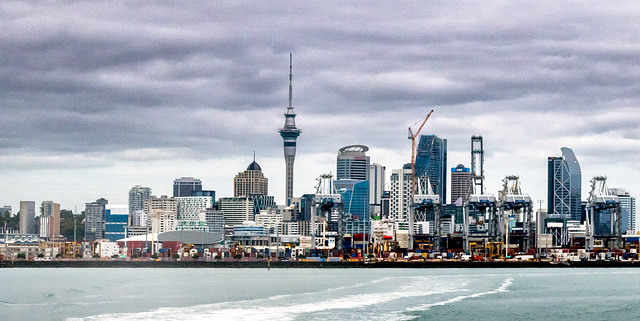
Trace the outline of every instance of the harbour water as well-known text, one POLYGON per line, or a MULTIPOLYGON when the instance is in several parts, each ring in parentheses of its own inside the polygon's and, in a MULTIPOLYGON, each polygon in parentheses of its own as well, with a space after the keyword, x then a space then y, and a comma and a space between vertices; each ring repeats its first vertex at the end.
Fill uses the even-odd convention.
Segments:
POLYGON ((56 268, 16 268, 0 270, 0 320, 279 320, 462 320, 609 320, 626 319, 637 320, 640 316, 640 268, 495 269, 270 269, 228 269, 56 268))

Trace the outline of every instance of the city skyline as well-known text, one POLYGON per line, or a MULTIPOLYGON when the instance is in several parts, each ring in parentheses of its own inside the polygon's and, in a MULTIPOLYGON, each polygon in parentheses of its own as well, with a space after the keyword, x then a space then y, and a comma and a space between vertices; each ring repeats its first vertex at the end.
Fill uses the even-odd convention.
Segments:
POLYGON ((128 6, 105 3, 36 4, 11 2, 3 5, 5 30, 0 88, 3 133, 0 137, 0 173, 5 181, 21 184, 2 184, 0 205, 11 205, 16 214, 20 201, 55 201, 64 209, 83 211, 85 204, 103 197, 116 204, 127 204, 128 191, 135 185, 151 186, 155 195, 171 195, 171 181, 181 177, 195 177, 220 197, 233 196, 233 177, 251 162, 251 152, 255 150, 276 202, 284 205, 285 173, 279 130, 287 101, 289 51, 296 55, 296 124, 306 132, 298 140, 293 197, 314 192, 315 177, 335 170, 335 150, 354 143, 369 146, 371 162, 386 166, 387 176, 410 161, 411 143, 406 137, 406 128, 435 110, 421 133, 448 139, 447 171, 459 164, 470 167, 470 136, 484 136, 486 187, 495 196, 505 175, 520 175, 523 192, 546 203, 547 157, 557 155, 561 147, 572 148, 582 168, 582 199, 587 199, 591 177, 606 174, 609 186, 625 188, 634 196, 640 194, 640 104, 638 96, 638 9, 632 1, 614 7, 601 3, 559 4, 552 2, 453 5, 423 4, 399 8, 391 4, 370 4, 355 11, 349 4, 291 6, 254 3, 251 7, 217 4, 128 6), (305 19, 300 19, 298 10, 303 10, 305 19), (175 19, 166 22, 167 13, 175 19))

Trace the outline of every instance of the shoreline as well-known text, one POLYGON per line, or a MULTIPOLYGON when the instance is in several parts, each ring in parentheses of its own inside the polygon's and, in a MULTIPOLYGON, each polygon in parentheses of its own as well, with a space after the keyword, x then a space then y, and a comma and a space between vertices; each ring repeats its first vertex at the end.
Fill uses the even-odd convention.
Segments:
POLYGON ((377 262, 373 263, 363 262, 323 262, 301 261, 272 261, 269 265, 269 261, 229 261, 213 262, 191 261, 103 261, 98 260, 94 261, 0 261, 0 268, 259 268, 263 269, 272 268, 276 269, 289 268, 609 268, 640 268, 640 261, 633 262, 611 261, 585 261, 563 262, 538 262, 532 261, 513 262, 453 261, 402 262, 377 262))

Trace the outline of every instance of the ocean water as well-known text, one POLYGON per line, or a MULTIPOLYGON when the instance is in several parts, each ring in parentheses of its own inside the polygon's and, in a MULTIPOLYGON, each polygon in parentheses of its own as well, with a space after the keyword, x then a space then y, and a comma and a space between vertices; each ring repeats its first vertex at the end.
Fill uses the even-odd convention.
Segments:
POLYGON ((541 269, 270 269, 141 269, 113 268, 59 269, 0 269, 0 320, 279 320, 385 320, 599 320, 640 319, 640 269, 623 268, 579 269, 575 268, 541 269))

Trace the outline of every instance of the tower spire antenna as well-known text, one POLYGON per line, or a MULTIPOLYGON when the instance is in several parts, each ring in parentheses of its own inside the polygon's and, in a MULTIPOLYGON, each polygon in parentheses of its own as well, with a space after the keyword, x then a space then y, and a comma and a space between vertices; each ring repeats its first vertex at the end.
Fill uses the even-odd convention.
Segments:
POLYGON ((290 53, 290 69, 289 78, 290 82, 289 87, 289 101, 288 112, 293 110, 292 101, 292 53, 290 53))

